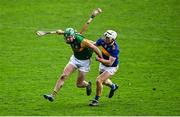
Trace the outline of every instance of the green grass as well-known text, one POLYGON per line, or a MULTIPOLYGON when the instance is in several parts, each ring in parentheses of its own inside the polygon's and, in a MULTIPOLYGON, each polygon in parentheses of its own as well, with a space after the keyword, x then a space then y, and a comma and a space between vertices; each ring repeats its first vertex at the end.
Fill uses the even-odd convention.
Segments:
POLYGON ((160 115, 180 115, 180 42, 179 38, 180 36, 179 30, 180 22, 179 14, 180 8, 180 0, 105 0, 101 1, 95 0, 89 0, 85 1, 81 0, 33 0, 29 1, 25 0, 10 0, 12 1, 1 0, 0 3, 0 81, 0 115, 80 115, 142 115, 147 115, 151 116, 160 115), (75 84, 77 73, 72 74, 65 84, 54 103, 50 103, 43 99, 42 95, 51 91, 59 75, 62 73, 63 69, 72 53, 71 48, 63 42, 63 37, 52 35, 40 38, 35 35, 35 31, 41 29, 47 30, 70 27, 74 27, 79 31, 93 9, 99 7, 103 9, 103 13, 96 17, 84 35, 88 38, 95 41, 99 37, 108 29, 113 29, 117 31, 119 35, 117 42, 120 46, 121 51, 120 56, 120 68, 116 75, 113 76, 112 80, 121 86, 120 88, 112 99, 108 99, 106 96, 109 90, 107 87, 104 87, 103 94, 100 100, 100 106, 94 108, 88 106, 89 100, 93 98, 95 94, 95 80, 98 74, 98 63, 94 59, 95 55, 93 55, 91 70, 87 75, 87 79, 93 81, 93 94, 89 97, 85 96, 85 89, 78 89, 75 84))

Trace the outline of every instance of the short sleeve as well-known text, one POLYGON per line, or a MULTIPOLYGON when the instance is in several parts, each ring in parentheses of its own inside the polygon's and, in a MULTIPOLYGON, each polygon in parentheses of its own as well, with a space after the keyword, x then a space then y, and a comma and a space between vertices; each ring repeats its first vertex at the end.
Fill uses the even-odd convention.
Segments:
POLYGON ((96 45, 98 46, 102 45, 102 41, 103 41, 101 38, 96 41, 96 45))

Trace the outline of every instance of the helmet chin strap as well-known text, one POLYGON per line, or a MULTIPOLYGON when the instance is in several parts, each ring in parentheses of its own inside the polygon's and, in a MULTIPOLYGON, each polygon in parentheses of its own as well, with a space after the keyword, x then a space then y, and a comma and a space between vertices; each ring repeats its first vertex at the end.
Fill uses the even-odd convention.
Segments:
POLYGON ((114 44, 114 40, 112 40, 109 45, 113 45, 114 44))

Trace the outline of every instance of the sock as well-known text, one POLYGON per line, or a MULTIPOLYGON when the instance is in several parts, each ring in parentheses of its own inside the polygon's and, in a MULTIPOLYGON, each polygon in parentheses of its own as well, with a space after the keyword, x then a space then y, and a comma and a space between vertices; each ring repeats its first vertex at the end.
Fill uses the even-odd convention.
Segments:
POLYGON ((57 94, 57 92, 55 91, 53 91, 52 95, 54 98, 57 94))
POLYGON ((111 87, 112 91, 113 90, 116 88, 115 84, 112 84, 111 87))
POLYGON ((99 97, 101 97, 96 95, 95 98, 95 100, 99 100, 99 97))

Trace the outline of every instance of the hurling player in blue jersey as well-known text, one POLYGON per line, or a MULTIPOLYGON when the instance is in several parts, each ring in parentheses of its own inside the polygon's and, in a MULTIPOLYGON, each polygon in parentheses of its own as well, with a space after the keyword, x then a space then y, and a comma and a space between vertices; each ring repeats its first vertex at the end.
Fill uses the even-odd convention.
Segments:
POLYGON ((104 34, 104 38, 101 38, 96 41, 96 46, 101 46, 101 50, 102 52, 103 58, 96 57, 96 60, 100 62, 99 68, 100 74, 97 78, 96 83, 96 95, 94 99, 93 99, 89 105, 92 106, 96 106, 98 105, 98 101, 102 93, 103 85, 109 86, 110 88, 109 96, 107 97, 111 98, 114 94, 114 92, 118 89, 118 85, 113 83, 112 82, 109 78, 113 75, 115 74, 115 73, 118 69, 118 58, 119 50, 118 46, 116 42, 117 34, 115 31, 111 30, 107 30, 104 34))

